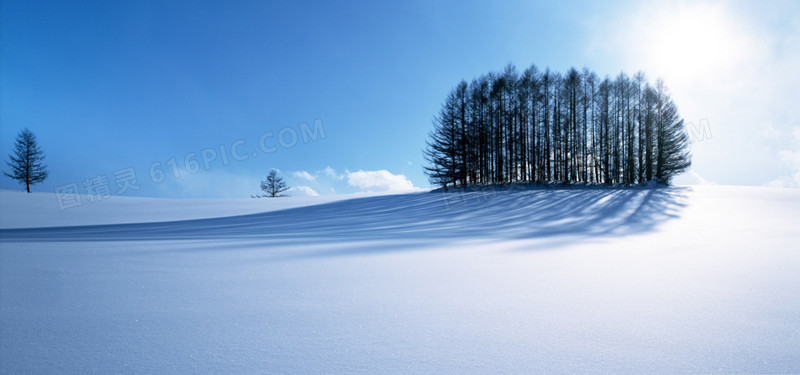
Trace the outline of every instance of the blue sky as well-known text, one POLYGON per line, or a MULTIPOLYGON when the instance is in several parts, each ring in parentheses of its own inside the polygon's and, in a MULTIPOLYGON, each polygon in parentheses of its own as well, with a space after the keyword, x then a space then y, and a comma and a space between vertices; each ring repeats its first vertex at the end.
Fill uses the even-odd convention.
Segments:
MULTIPOLYGON (((32 190, 49 191, 75 182, 83 193, 83 181, 105 175, 116 195, 115 173, 133 168, 139 189, 124 191, 124 195, 171 197, 244 197, 258 193, 258 183, 271 167, 279 169, 299 195, 428 187, 421 154, 433 117, 446 93, 459 81, 503 68, 509 61, 521 69, 531 64, 556 70, 587 66, 602 75, 643 70, 651 77, 663 76, 686 120, 711 132, 693 145, 694 170, 677 182, 793 186, 800 185, 800 123, 796 104, 799 84, 800 10, 797 2, 691 2, 679 3, 597 2, 470 2, 466 1, 372 2, 205 2, 201 1, 105 2, 36 2, 3 0, 0 27, 0 155, 7 156, 18 131, 26 126, 33 130, 47 154, 50 178, 32 190)), ((22 189, 21 185, 3 177, 0 189, 22 189)))

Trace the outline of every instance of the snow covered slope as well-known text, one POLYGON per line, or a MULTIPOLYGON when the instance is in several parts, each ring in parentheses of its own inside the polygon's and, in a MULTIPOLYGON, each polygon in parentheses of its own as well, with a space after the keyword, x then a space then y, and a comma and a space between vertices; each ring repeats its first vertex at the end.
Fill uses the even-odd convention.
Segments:
MULTIPOLYGON (((230 217, 209 211, 190 220, 161 222, 157 215, 142 223, 0 230, 0 373, 682 373, 799 373, 800 361, 800 191, 784 189, 700 186, 664 189, 591 189, 479 192, 447 194, 428 193, 369 197, 230 217)), ((135 204, 126 214, 137 217, 135 204)))
POLYGON ((168 199, 116 196, 91 200, 85 195, 81 195, 79 205, 72 206, 66 205, 67 201, 62 200, 60 205, 58 196, 50 193, 28 193, 17 191, 0 190, 0 228, 46 227, 170 221, 203 218, 231 216, 293 208, 367 196, 365 193, 341 195, 285 197, 278 199, 168 199))

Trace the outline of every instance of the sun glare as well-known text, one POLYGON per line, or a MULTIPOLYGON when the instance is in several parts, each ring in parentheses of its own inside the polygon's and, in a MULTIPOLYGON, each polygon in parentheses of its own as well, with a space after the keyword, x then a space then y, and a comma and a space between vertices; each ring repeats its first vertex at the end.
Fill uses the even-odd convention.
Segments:
POLYGON ((721 70, 737 62, 740 49, 737 45, 736 29, 722 10, 716 7, 696 5, 663 13, 663 19, 650 25, 654 33, 649 56, 656 71, 671 81, 684 81, 697 79, 721 70))

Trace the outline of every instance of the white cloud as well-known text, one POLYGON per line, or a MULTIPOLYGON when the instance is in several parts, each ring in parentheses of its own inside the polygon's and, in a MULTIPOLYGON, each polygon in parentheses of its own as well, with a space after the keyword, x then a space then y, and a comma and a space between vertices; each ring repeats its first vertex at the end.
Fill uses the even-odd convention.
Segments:
POLYGON ((298 196, 314 196, 312 197, 319 196, 319 195, 315 190, 310 187, 306 186, 295 186, 290 188, 287 192, 291 195, 298 196))
POLYGON ((359 170, 358 172, 347 172, 347 181, 349 185, 356 187, 366 192, 377 192, 406 191, 416 189, 411 181, 404 175, 395 175, 386 170, 367 171, 359 170))
POLYGON ((783 176, 768 183, 767 185, 772 186, 800 188, 800 151, 781 151, 780 153, 781 163, 789 168, 790 172, 783 176))
POLYGON ((329 166, 326 166, 324 170, 322 171, 324 175, 331 178, 338 179, 340 180, 344 178, 344 175, 337 174, 335 170, 329 166))
POLYGON ((782 176, 768 183, 769 186, 791 187, 800 188, 800 126, 794 126, 791 131, 792 135, 794 150, 784 150, 779 152, 780 164, 788 168, 789 172, 782 176))
POLYGON ((314 182, 315 181, 315 177, 305 171, 297 171, 292 174, 295 178, 302 179, 307 181, 314 182))

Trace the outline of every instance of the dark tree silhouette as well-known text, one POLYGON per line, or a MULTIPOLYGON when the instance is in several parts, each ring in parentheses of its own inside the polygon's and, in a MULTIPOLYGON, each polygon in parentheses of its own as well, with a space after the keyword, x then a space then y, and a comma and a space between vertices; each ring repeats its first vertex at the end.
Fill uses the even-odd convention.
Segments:
POLYGON ((655 175, 656 181, 669 185, 673 176, 687 169, 690 165, 690 156, 688 151, 689 141, 688 135, 685 129, 684 122, 679 116, 677 108, 666 92, 663 82, 659 80, 657 84, 657 102, 659 106, 656 127, 657 149, 656 170, 655 175))
POLYGON ((430 164, 424 168, 432 184, 446 188, 448 184, 456 185, 459 175, 459 129, 456 123, 456 109, 458 100, 455 93, 451 93, 445 102, 439 114, 433 119, 434 129, 430 134, 430 139, 427 144, 427 148, 424 152, 425 159, 430 164))
POLYGON ((519 74, 514 66, 509 63, 501 73, 491 73, 479 77, 469 83, 462 81, 449 93, 434 121, 434 127, 424 153, 427 164, 424 169, 432 184, 444 187, 464 187, 470 184, 499 184, 513 182, 535 183, 632 185, 653 181, 668 185, 674 176, 690 167, 687 132, 668 91, 661 80, 652 87, 641 72, 631 78, 622 72, 612 80, 609 76, 601 79, 587 68, 580 70, 572 68, 563 75, 549 70, 539 71, 534 65, 519 74))
POLYGON ((30 186, 43 181, 47 178, 48 174, 46 167, 42 162, 45 157, 44 153, 39 147, 36 140, 36 136, 26 127, 18 135, 15 142, 14 151, 13 155, 9 155, 9 161, 5 163, 11 168, 11 173, 3 172, 6 176, 25 184, 27 193, 30 193, 30 186))
POLYGON ((283 192, 287 191, 289 188, 283 180, 283 178, 277 175, 277 171, 274 169, 272 169, 267 176, 266 179, 261 181, 260 188, 267 194, 253 196, 253 198, 270 197, 272 198, 277 197, 285 197, 289 195, 283 194, 283 192))

